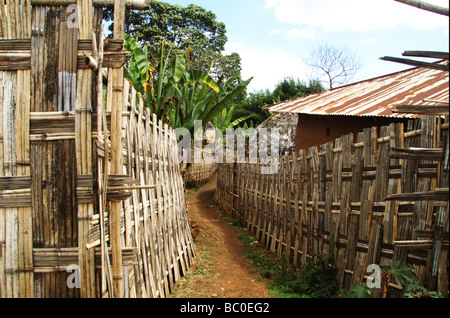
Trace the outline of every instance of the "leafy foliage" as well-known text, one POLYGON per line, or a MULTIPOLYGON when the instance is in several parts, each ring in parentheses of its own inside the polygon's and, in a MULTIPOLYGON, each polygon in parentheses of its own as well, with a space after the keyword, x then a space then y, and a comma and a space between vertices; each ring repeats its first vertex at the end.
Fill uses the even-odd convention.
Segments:
POLYGON ((176 55, 170 58, 170 48, 164 40, 160 46, 160 58, 154 67, 147 56, 147 48, 140 45, 133 37, 125 35, 125 48, 131 52, 129 63, 124 69, 124 75, 139 94, 150 111, 159 118, 166 121, 173 128, 184 127, 192 133, 196 119, 202 121, 203 127, 219 115, 225 109, 231 106, 238 96, 244 92, 251 79, 233 86, 231 84, 233 78, 228 79, 222 87, 207 73, 200 70, 188 69, 185 57, 189 50, 183 55, 176 55))
POLYGON ((233 128, 237 126, 242 122, 243 122, 251 116, 246 116, 238 118, 231 122, 231 120, 235 106, 234 105, 229 109, 223 109, 221 114, 213 119, 213 124, 215 128, 216 128, 223 134, 229 129, 233 128))
MULTIPOLYGON (((171 52, 170 58, 174 55, 182 55, 187 49, 192 48, 187 62, 189 68, 201 70, 209 73, 216 81, 225 80, 234 76, 236 72, 241 70, 241 58, 236 52, 226 56, 222 54, 227 40, 225 24, 217 21, 215 14, 199 6, 192 4, 186 7, 155 0, 151 0, 149 10, 126 10, 125 19, 125 32, 149 47, 149 54, 153 64, 159 57, 159 46, 162 41, 167 42, 171 52)), ((107 21, 113 21, 113 10, 105 9, 104 16, 107 21)), ((112 23, 109 30, 113 31, 112 23)), ((236 81, 240 80, 240 75, 236 81)))
MULTIPOLYGON (((384 298, 389 296, 389 285, 392 281, 404 288, 403 292, 404 292, 403 296, 407 298, 439 298, 443 296, 435 291, 428 291, 418 280, 412 268, 401 264, 398 260, 393 262, 389 261, 383 275, 385 277, 383 289, 378 292, 383 294, 384 298)), ((346 296, 349 298, 369 298, 377 291, 375 288, 371 289, 368 288, 366 283, 363 283, 354 287, 346 296)))
POLYGON ((338 270, 334 264, 329 264, 329 260, 320 255, 314 256, 302 266, 299 277, 299 279, 294 286, 294 290, 298 293, 304 293, 316 298, 330 298, 336 296, 339 291, 339 286, 336 278, 338 270))
POLYGON ((241 117, 249 116, 245 122, 248 124, 252 122, 255 127, 262 123, 264 121, 270 116, 270 112, 263 109, 262 107, 293 98, 296 98, 323 91, 323 87, 318 80, 312 80, 307 83, 290 78, 286 78, 280 82, 272 92, 267 89, 266 90, 248 94, 247 98, 237 104, 233 115, 232 120, 241 117))
POLYGON ((348 298, 369 298, 372 293, 372 289, 368 288, 367 284, 365 283, 361 283, 363 284, 357 285, 354 287, 352 289, 347 295, 348 298))
POLYGON ((393 262, 389 261, 388 262, 388 268, 389 268, 387 272, 389 276, 387 277, 392 277, 397 285, 402 286, 403 286, 408 282, 414 279, 415 275, 411 268, 405 265, 402 265, 398 260, 393 262))

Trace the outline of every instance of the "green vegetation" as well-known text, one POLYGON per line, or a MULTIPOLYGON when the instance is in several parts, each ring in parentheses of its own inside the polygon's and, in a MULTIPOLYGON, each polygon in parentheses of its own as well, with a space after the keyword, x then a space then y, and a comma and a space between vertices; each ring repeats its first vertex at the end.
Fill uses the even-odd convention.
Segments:
POLYGON ((133 37, 125 35, 125 48, 131 52, 128 65, 124 69, 124 75, 139 94, 144 101, 145 106, 150 110, 151 114, 156 114, 158 118, 166 122, 173 128, 184 128, 192 134, 196 120, 202 121, 203 128, 221 114, 223 110, 231 106, 237 97, 245 90, 251 79, 235 85, 231 85, 233 78, 228 79, 221 87, 209 74, 199 70, 189 70, 186 61, 187 52, 183 55, 176 55, 171 58, 170 49, 165 41, 161 43, 158 63, 154 66, 149 60, 147 47, 143 47, 133 37))
MULTIPOLYGON (((282 298, 371 298, 378 293, 378 297, 391 298, 399 297, 408 298, 443 298, 442 293, 427 290, 416 276, 412 268, 402 264, 398 261, 389 262, 381 274, 382 278, 382 285, 380 289, 369 288, 365 282, 356 286, 348 292, 341 290, 336 278, 338 271, 332 259, 319 255, 313 256, 298 269, 291 267, 283 253, 282 259, 276 258, 274 254, 259 246, 258 242, 250 235, 242 233, 238 236, 242 246, 246 248, 246 257, 251 260, 255 273, 270 281, 269 288, 272 296, 282 298), (401 293, 388 286, 392 283, 404 288, 401 293)), ((230 223, 239 226, 239 222, 230 218, 230 223)), ((239 227, 244 231, 246 229, 239 227)))
POLYGON ((199 189, 200 187, 200 186, 196 180, 190 180, 186 182, 186 189, 199 189))
MULTIPOLYGON (((307 83, 287 77, 277 85, 272 93, 268 90, 247 94, 247 87, 251 79, 244 81, 241 77, 241 58, 236 52, 228 55, 223 54, 227 40, 225 23, 217 21, 215 14, 199 6, 193 4, 186 7, 155 0, 150 2, 150 9, 142 11, 127 9, 125 19, 125 48, 132 53, 126 66, 125 76, 140 95, 151 112, 174 128, 184 127, 192 134, 195 120, 201 120, 204 125, 213 121, 214 127, 223 132, 228 128, 241 127, 245 129, 258 126, 271 115, 261 107, 281 101, 322 91, 323 87, 317 79, 307 83)), ((109 9, 104 9, 104 20, 113 22, 113 11, 109 9)), ((108 27, 113 30, 113 24, 108 27)))
POLYGON ((266 120, 270 116, 270 112, 266 111, 262 107, 286 100, 320 92, 324 89, 319 80, 312 80, 307 83, 291 78, 284 78, 275 88, 272 92, 266 88, 266 90, 248 94, 246 98, 237 104, 233 115, 232 120, 242 117, 248 117, 244 122, 249 126, 257 126, 266 120))
MULTIPOLYGON (((209 72, 216 81, 225 81, 239 73, 236 83, 240 81, 241 60, 239 55, 235 53, 228 55, 223 54, 227 40, 225 23, 218 22, 214 13, 194 4, 185 7, 161 1, 152 0, 148 10, 132 10, 126 9, 125 20, 125 33, 130 35, 149 48, 150 61, 155 64, 159 57, 159 44, 165 40, 171 50, 170 58, 176 55, 181 55, 190 48, 191 48, 188 68, 209 72)), ((113 9, 104 9, 104 19, 113 22, 113 9)), ((109 29, 113 31, 113 23, 109 29)))
POLYGON ((319 255, 313 257, 303 265, 300 269, 296 269, 289 265, 287 258, 283 255, 281 259, 276 258, 274 254, 259 246, 256 240, 252 237, 246 234, 241 234, 239 238, 243 247, 247 250, 245 256, 252 261, 253 270, 264 278, 270 280, 269 288, 272 296, 280 298, 331 298, 337 296, 339 292, 338 284, 336 279, 337 269, 334 265, 329 265, 329 260, 319 255))
POLYGON ((387 266, 381 274, 384 278, 382 288, 378 290, 368 287, 366 283, 355 286, 348 294, 344 295, 349 298, 370 298, 377 293, 381 293, 383 298, 394 297, 417 298, 441 298, 442 294, 435 291, 428 291, 417 278, 412 268, 401 264, 398 260, 393 262, 389 261, 387 266), (395 293, 390 293, 389 284, 394 283, 399 286, 404 288, 401 294, 395 293))

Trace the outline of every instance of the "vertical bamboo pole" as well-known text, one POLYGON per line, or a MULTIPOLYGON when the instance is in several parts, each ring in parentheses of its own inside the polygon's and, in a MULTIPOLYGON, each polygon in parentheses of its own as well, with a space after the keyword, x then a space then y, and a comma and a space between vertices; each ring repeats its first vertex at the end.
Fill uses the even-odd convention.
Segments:
MULTIPOLYGON (((121 139, 122 135, 123 81, 123 68, 111 69, 112 75, 112 96, 111 119, 111 174, 122 174, 122 164, 121 160, 122 154, 122 144, 121 139)), ((123 298, 123 273, 121 243, 121 201, 111 202, 110 221, 110 241, 112 253, 112 262, 113 284, 116 298, 123 298)), ((124 40, 125 2, 121 0, 114 0, 114 22, 113 39, 124 40)))
MULTIPOLYGON (((92 75, 90 70, 77 70, 77 82, 76 105, 75 126, 76 138, 75 136, 77 167, 77 175, 92 175, 92 149, 91 118, 92 96, 92 75)), ((90 216, 94 214, 93 204, 78 204, 78 240, 79 256, 80 278, 81 287, 80 292, 80 296, 84 298, 91 298, 95 297, 95 274, 94 253, 94 249, 87 249, 86 246, 89 242, 90 216)), ((79 29, 79 39, 92 39, 92 0, 77 0, 79 29)))
MULTIPOLYGON (((0 85, 4 91, 0 95, 0 117, 1 129, 0 136, 1 142, 0 161, 3 165, 0 176, 30 176, 30 168, 29 117, 31 99, 30 90, 31 70, 17 70, 19 71, 3 72, 0 78, 0 85)), ((31 207, 20 207, 0 209, 0 272, 0 297, 34 297, 33 281, 32 236, 31 207)), ((0 5, 1 26, 0 39, 25 39, 31 37, 31 6, 29 1, 15 1, 0 5)))
MULTIPOLYGON (((31 103, 30 87, 31 77, 31 70, 17 70, 18 78, 17 86, 21 89, 18 95, 18 99, 16 107, 16 151, 17 163, 21 164, 17 172, 19 176, 30 176, 30 151, 29 128, 29 115, 31 103)), ((21 271, 19 275, 20 297, 34 297, 33 278, 33 274, 32 270, 33 266, 32 251, 33 243, 31 214, 31 207, 24 207, 18 209, 19 259, 19 267, 21 271)), ((31 38, 31 6, 29 1, 22 1, 20 11, 20 21, 16 21, 20 24, 21 33, 17 32, 16 38, 31 38)), ((16 9, 19 9, 19 3, 16 3, 16 9)))

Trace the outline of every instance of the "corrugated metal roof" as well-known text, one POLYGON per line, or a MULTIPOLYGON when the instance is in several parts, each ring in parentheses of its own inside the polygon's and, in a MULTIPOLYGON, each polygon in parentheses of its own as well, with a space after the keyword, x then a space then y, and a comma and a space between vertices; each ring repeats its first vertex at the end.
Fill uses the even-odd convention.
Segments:
MULTIPOLYGON (((394 113, 390 110, 395 109, 399 105, 424 105, 433 103, 422 102, 424 99, 449 101, 449 72, 418 67, 355 83, 299 98, 289 100, 265 107, 271 112, 289 112, 323 115, 381 116, 398 117, 420 117, 420 115, 399 113, 394 113)), ((441 62, 448 64, 448 60, 441 62)))

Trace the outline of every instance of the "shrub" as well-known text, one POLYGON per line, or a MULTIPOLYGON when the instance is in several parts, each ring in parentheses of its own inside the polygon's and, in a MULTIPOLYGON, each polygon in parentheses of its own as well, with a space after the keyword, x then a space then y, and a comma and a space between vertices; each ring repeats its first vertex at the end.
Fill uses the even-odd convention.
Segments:
POLYGON ((293 281, 292 284, 293 292, 301 294, 307 294, 315 298, 330 298, 336 296, 339 291, 339 286, 336 278, 338 270, 334 264, 329 264, 329 260, 324 258, 323 256, 318 255, 313 257, 302 266, 298 279, 293 281))

